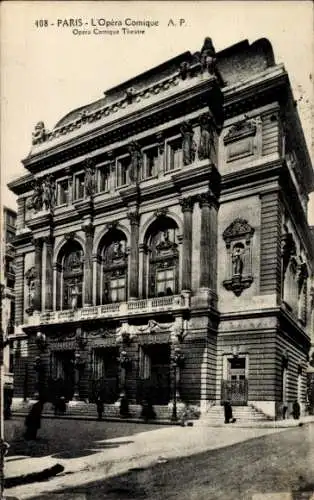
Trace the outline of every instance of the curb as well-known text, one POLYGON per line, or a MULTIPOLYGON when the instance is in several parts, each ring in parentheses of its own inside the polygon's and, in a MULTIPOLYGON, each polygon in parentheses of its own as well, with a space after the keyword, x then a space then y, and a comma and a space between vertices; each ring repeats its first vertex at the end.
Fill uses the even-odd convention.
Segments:
MULTIPOLYGON (((64 415, 64 416, 49 414, 42 414, 41 418, 49 419, 68 420, 76 420, 106 422, 104 421, 113 422, 117 422, 136 423, 154 425, 152 424, 159 425, 164 425, 168 426, 171 425, 178 426, 182 426, 182 424, 179 420, 175 422, 168 420, 159 420, 157 419, 144 421, 144 420, 139 418, 135 418, 105 417, 100 421, 96 417, 88 415, 84 416, 85 415, 64 415)), ((12 413, 12 418, 18 417, 25 418, 29 413, 22 413, 12 413)))

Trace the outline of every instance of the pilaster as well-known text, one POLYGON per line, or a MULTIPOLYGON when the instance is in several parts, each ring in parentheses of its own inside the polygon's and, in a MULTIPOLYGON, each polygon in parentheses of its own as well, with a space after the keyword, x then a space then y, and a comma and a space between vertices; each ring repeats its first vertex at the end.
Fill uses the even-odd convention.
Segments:
POLYGON ((41 312, 42 304, 42 260, 43 238, 35 238, 33 242, 35 250, 35 275, 34 286, 35 292, 34 303, 34 307, 35 311, 41 312))
POLYGON ((92 223, 88 223, 81 226, 85 234, 85 259, 84 280, 85 284, 84 291, 84 306, 91 306, 93 303, 93 258, 92 253, 93 247, 94 231, 95 229, 92 223))
POLYGON ((53 238, 50 234, 49 236, 42 238, 45 246, 45 254, 46 258, 45 267, 45 284, 44 288, 45 304, 45 311, 52 311, 53 305, 53 246, 54 242, 53 238))
POLYGON ((133 210, 128 212, 128 217, 130 221, 131 229, 131 243, 130 256, 129 289, 130 299, 134 299, 138 298, 139 288, 139 248, 138 244, 139 240, 139 225, 140 217, 137 210, 133 210))
POLYGON ((183 214, 183 230, 182 253, 182 290, 191 291, 191 275, 192 253, 192 217, 194 201, 194 197, 188 197, 180 200, 180 203, 183 214))

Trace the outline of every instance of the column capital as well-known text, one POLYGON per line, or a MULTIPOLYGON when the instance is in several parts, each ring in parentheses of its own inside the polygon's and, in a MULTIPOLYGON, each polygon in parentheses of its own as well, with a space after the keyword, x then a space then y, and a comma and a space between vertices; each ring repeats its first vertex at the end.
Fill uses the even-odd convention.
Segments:
POLYGON ((192 196, 189 197, 183 198, 182 197, 179 201, 183 213, 186 212, 192 212, 195 200, 196 199, 192 196))
POLYGON ((201 209, 203 206, 207 206, 211 207, 214 206, 217 210, 219 207, 219 203, 215 196, 210 192, 205 192, 207 193, 202 193, 197 196, 197 200, 201 209))
POLYGON ((81 227, 81 228, 84 233, 85 231, 86 236, 93 236, 95 229, 94 225, 90 222, 86 224, 83 224, 81 227))
POLYGON ((138 225, 139 225, 140 217, 140 215, 137 210, 130 210, 127 215, 127 216, 130 221, 131 226, 138 225))
POLYGON ((39 237, 37 238, 33 237, 32 239, 32 243, 34 246, 35 247, 35 251, 38 251, 42 249, 44 239, 42 238, 44 237, 39 237))
POLYGON ((51 235, 47 235, 42 238, 43 242, 47 245, 51 245, 52 246, 54 241, 54 237, 51 235))

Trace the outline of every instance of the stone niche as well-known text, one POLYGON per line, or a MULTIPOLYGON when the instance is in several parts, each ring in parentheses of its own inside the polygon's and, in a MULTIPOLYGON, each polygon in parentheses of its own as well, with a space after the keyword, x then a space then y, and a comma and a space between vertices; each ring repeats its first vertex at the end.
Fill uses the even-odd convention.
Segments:
POLYGON ((252 253, 251 244, 254 233, 254 229, 245 219, 238 217, 227 227, 223 233, 223 238, 225 242, 227 254, 227 278, 223 281, 223 285, 228 291, 232 291, 237 297, 240 296, 243 290, 250 287, 253 281, 252 270, 252 253))

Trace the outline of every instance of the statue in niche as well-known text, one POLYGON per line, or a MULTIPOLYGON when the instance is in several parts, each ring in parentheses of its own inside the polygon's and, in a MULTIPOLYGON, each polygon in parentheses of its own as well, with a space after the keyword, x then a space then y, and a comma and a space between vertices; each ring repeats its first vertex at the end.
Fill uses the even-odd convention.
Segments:
POLYGON ((188 122, 184 122, 181 127, 182 143, 183 159, 183 163, 184 165, 188 165, 192 163, 195 159, 195 149, 196 151, 195 143, 193 139, 194 134, 192 125, 188 122))
POLYGON ((26 272, 25 276, 28 289, 28 309, 25 311, 29 314, 32 313, 35 307, 36 293, 36 272, 34 267, 32 267, 26 272))
POLYGON ((39 144, 45 141, 46 139, 46 132, 44 122, 40 121, 35 126, 34 131, 32 134, 32 144, 34 145, 39 144))
POLYGON ((48 175, 44 180, 42 186, 42 199, 43 205, 46 210, 49 210, 53 208, 55 201, 55 184, 51 175, 48 175))
POLYGON ((75 283, 71 285, 70 286, 70 302, 71 310, 76 310, 78 306, 79 288, 77 284, 75 283))
POLYGON ((120 241, 115 241, 113 244, 113 258, 116 259, 120 259, 124 257, 123 249, 122 246, 122 242, 120 241))
POLYGON ((215 75, 216 65, 216 53, 212 42, 212 38, 206 37, 201 51, 201 61, 202 71, 203 71, 207 70, 209 74, 213 75, 214 73, 215 75))
POLYGON ((233 276, 242 276, 244 264, 243 261, 243 257, 244 249, 243 244, 239 243, 238 243, 234 245, 232 253, 232 264, 233 276))
POLYGON ((214 125, 212 117, 208 115, 206 115, 201 118, 200 129, 200 138, 198 150, 198 156, 200 160, 211 158, 211 154, 214 149, 214 125))

